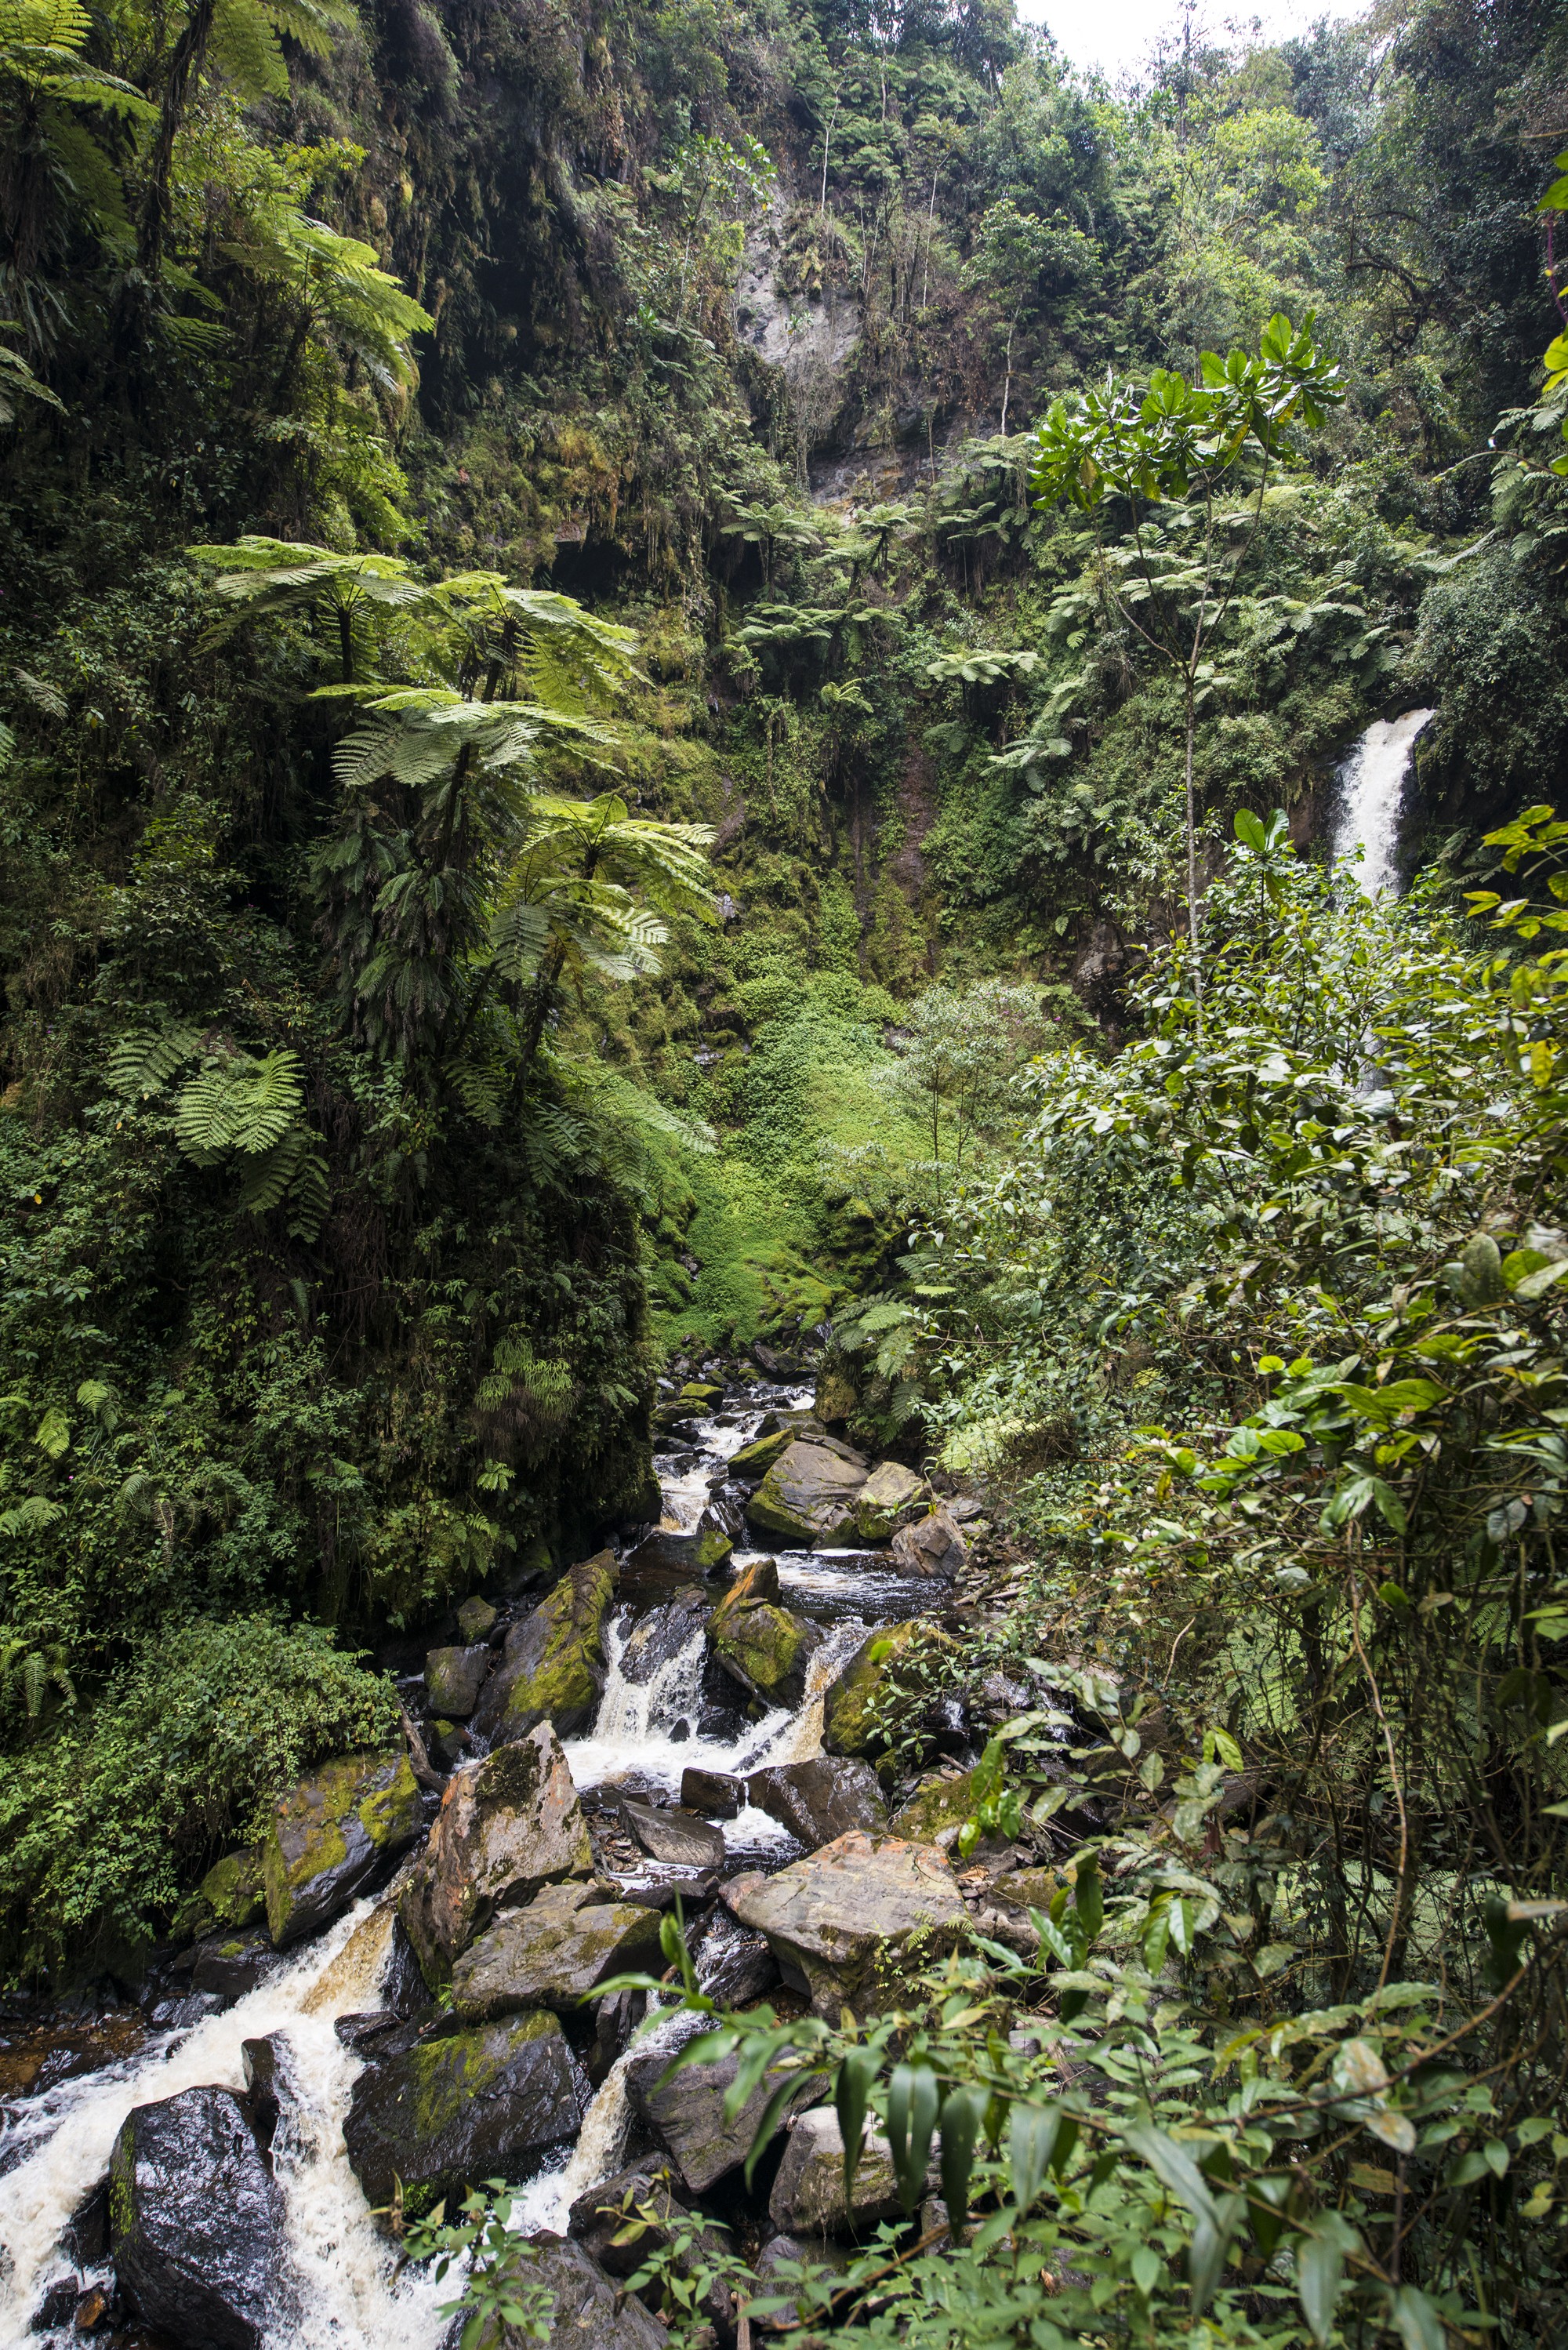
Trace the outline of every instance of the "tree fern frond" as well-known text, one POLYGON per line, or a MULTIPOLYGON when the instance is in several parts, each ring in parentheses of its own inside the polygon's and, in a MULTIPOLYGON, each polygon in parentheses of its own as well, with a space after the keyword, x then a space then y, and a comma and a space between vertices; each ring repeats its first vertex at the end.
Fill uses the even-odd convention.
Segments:
POLYGON ((109 1083, 116 1094, 146 1099, 161 1090, 180 1066, 199 1047, 200 1035, 195 1029, 179 1024, 154 1032, 135 1032, 119 1041, 111 1050, 108 1061, 109 1083))
POLYGON ((286 1049, 272 1052, 258 1061, 241 1055, 210 1060, 182 1088, 176 1103, 175 1137, 181 1150, 199 1165, 213 1166, 230 1149, 250 1156, 271 1152, 302 1112, 303 1098, 298 1055, 286 1049))

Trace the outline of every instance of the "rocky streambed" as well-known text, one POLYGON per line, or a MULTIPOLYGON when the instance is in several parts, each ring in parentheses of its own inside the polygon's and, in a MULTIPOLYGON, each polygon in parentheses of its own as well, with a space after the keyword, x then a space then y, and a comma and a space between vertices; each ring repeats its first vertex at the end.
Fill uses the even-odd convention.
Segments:
MULTIPOLYGON (((1031 1696, 1005 1684, 933 1725, 946 1759, 916 1787, 876 1768, 875 1690, 918 1624, 938 1626, 965 1586, 986 1528, 978 1503, 934 1495, 901 1463, 870 1461, 814 1419, 808 1395, 693 1380, 658 1409, 662 1520, 504 1607, 475 1596, 401 1687, 408 1736, 399 1750, 335 1758, 278 1800, 264 1842, 217 1864, 130 2011, 35 2024, 0 2060, 0 2345, 92 2339, 145 2349, 436 2349, 451 2290, 397 2260, 394 2220, 493 2175, 526 2184, 514 2221, 545 2243, 561 2341, 650 2345, 664 2334, 639 2304, 615 2305, 628 2254, 610 2242, 625 2188, 723 2219, 759 2264, 880 2218, 890 2190, 877 2160, 864 2161, 846 2211, 832 2114, 803 2114, 747 2197, 739 2179, 757 2116, 723 2120, 723 2066, 661 2078, 686 2020, 647 2014, 640 1994, 593 1995, 613 1974, 662 1970, 659 1923, 677 1898, 701 1982, 721 2001, 867 2007, 904 1940, 956 1939, 979 1907, 987 1932, 1015 1936, 1041 1883, 1013 1852, 986 1853, 959 1878, 947 1850, 970 1805, 967 1773, 986 1727, 1031 1696)), ((733 2340, 732 2311, 713 2309, 719 2342, 733 2340)))

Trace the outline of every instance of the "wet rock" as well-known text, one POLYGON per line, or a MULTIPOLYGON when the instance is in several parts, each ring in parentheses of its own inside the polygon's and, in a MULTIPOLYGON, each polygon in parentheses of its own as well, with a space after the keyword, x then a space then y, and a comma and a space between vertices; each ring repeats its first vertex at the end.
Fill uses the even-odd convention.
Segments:
POLYGON ((618 1660, 621 1676, 627 1681, 641 1687, 651 1681, 657 1673, 680 1654, 702 1630, 711 1608, 711 1598, 696 1585, 688 1585, 677 1590, 665 1604, 649 1611, 628 1634, 618 1660))
POLYGON ((420 1791, 406 1756, 398 1752, 348 1753, 324 1764, 276 1802, 262 1850, 267 1918, 274 1943, 281 1948, 317 1930, 384 1876, 421 1832, 423 1820, 420 1791))
POLYGON ((432 1762, 449 1773, 460 1766, 473 1752, 473 1739, 466 1725, 439 1717, 430 1724, 427 1743, 432 1762))
POLYGON ((791 2236, 848 2237, 901 2211, 890 2147, 885 2137, 872 2132, 865 2137, 855 2176, 852 2200, 845 2199, 844 2138, 837 2115, 832 2106, 818 2106, 795 2116, 769 2199, 769 2216, 779 2230, 791 2236))
MULTIPOLYGON (((652 2251, 669 2243, 674 2227, 687 2217, 689 2208, 675 2191, 670 2166, 648 2161, 622 2171, 577 2199, 571 2207, 567 2231, 608 2274, 618 2279, 629 2277, 652 2251), (642 2231, 632 2243, 616 2243, 615 2238, 640 2223, 642 2231)), ((736 2337, 736 2303, 732 2288, 715 2274, 699 2305, 722 2346, 732 2345, 736 2337)), ((686 2277, 729 2249, 721 2232, 704 2228, 695 2235, 677 2265, 676 2273, 686 2277)))
POLYGON ((877 1464, 861 1488, 854 1504, 854 1527, 860 1540, 876 1543, 888 1542, 897 1531, 919 1514, 929 1500, 929 1489, 916 1471, 889 1460, 877 1464))
MULTIPOLYGON (((394 2034, 410 2031, 410 2021, 388 2008, 341 2015, 334 2021, 334 2033, 340 2043, 358 2054, 371 2057, 391 2053, 388 2044, 394 2034)), ((412 2028, 412 2036, 416 2038, 421 2026, 416 2023, 412 2028)))
POLYGON ((681 1866, 713 1868, 722 1864, 725 1849, 722 1831, 694 1814, 677 1810, 662 1810, 623 1796, 618 1804, 621 1821, 644 1851, 654 1860, 681 1866))
MULTIPOLYGON (((804 2241, 782 2233, 772 2238, 758 2256, 754 2268, 759 2296, 773 2299, 785 2297, 794 2281, 792 2271, 826 2269, 836 2273, 846 2271, 857 2255, 852 2247, 817 2239, 804 2241)), ((780 2334, 810 2320, 817 2305, 813 2302, 804 2307, 796 2302, 771 2316, 753 2321, 753 2330, 780 2334)))
POLYGON ((825 1695, 823 1745, 827 1753, 865 1758, 880 1751, 882 1742, 872 1708, 886 1680, 918 1634, 928 1642, 940 1642, 944 1637, 926 1619, 911 1619, 878 1627, 853 1655, 825 1695))
POLYGON ((548 2291, 553 2303, 545 2339, 538 2345, 511 2326, 504 2327, 501 2336, 502 2350, 669 2350, 666 2329, 634 2296, 620 2301, 617 2285, 576 2242, 541 2235, 533 2239, 535 2255, 531 2272, 548 2291))
POLYGON ((733 1454, 727 1464, 728 1474, 734 1482, 746 1485, 759 1485, 768 1471, 794 1440, 794 1432, 788 1429, 778 1429, 772 1433, 755 1438, 733 1454))
POLYGON ((867 1479, 861 1456, 840 1457, 850 1450, 826 1439, 809 1442, 793 1441, 774 1461, 749 1502, 747 1514, 753 1526, 790 1544, 809 1545, 819 1538, 836 1540, 854 1532, 856 1501, 867 1479))
POLYGON ((282 2314, 284 2203, 239 2099, 227 2089, 202 2086, 131 2111, 119 2131, 110 2159, 109 2195, 113 2261, 119 2290, 137 2313, 182 2350, 258 2350, 269 2323, 282 2314))
POLYGON ((285 2103, 293 2091, 286 2042, 281 2034, 248 2039, 240 2043, 247 2105, 257 2141, 264 2152, 270 2150, 285 2103))
POLYGON ((491 1654, 487 1645, 440 1648, 428 1652, 425 1662, 425 1681, 428 1702, 433 1714, 464 1721, 472 1714, 490 1668, 491 1654))
POLYGON ((177 1920, 177 1930, 188 1931, 193 1939, 216 1929, 236 1931, 253 1924, 265 1915, 266 1902, 262 1848, 258 1844, 224 1856, 209 1870, 202 1881, 191 1914, 177 1920))
POLYGON ((696 1952, 695 1969, 699 1988, 723 2008, 740 2008, 763 1997, 779 1982, 779 1967, 765 1936, 742 1925, 722 1908, 717 1908, 696 1952))
POLYGON ((857 1409, 858 1398, 855 1384, 842 1367, 835 1367, 820 1378, 814 1399, 815 1415, 827 1427, 846 1423, 857 1409))
POLYGON ((433 1991, 448 1979, 453 1960, 488 1923, 498 1908, 527 1902, 545 1883, 593 1873, 592 1846, 570 1772, 556 1735, 548 1723, 538 1723, 532 1731, 452 1773, 427 1844, 400 1897, 399 1913, 428 1986, 433 1991))
POLYGON ((97 2268, 109 2259, 110 2246, 110 2232, 108 2182, 106 2178, 78 2207, 60 2236, 61 2249, 79 2272, 97 2268))
POLYGON ((717 1510, 705 1507, 695 1525, 688 1529, 659 1525, 648 1534, 630 1554, 625 1565, 633 1575, 645 1573, 702 1575, 713 1574, 730 1558, 734 1547, 732 1533, 717 1510))
POLYGON ((609 1994, 596 2002, 594 2011, 595 2038, 588 2062, 589 2075, 596 2087, 601 2085, 614 2063, 624 2051, 646 2014, 647 1994, 628 1990, 609 1994))
POLYGON ((601 1902, 592 1886, 569 1885, 546 1887, 525 1908, 507 1910, 455 1961, 452 1983, 452 2012, 464 2022, 490 2021, 533 2006, 573 2010, 610 1975, 651 1967, 660 1973, 659 1914, 637 1904, 601 1902))
POLYGON ((709 1620, 709 1636, 720 1664, 742 1687, 766 1703, 793 1711, 803 1701, 810 1661, 825 1635, 817 1625, 783 1607, 775 1561, 762 1558, 737 1576, 709 1620))
POLYGON ((497 1609, 481 1596, 475 1596, 465 1600, 456 1612, 456 1620, 462 1642, 470 1644, 484 1641, 497 1620, 497 1609))
POLYGON ((388 2206, 400 2179, 405 2207, 414 2214, 492 2176, 524 2177, 546 2151, 576 2137, 587 2105, 587 2084, 553 2013, 536 2012, 461 2033, 428 2038, 367 2070, 355 2082, 343 2134, 350 2162, 372 2208, 388 2206))
POLYGON ((892 1824, 895 1834, 925 1843, 933 1843, 961 1827, 973 1814, 979 1800, 977 1768, 953 1776, 932 1775, 922 1781, 912 1797, 895 1814, 892 1824))
POLYGON ((686 1382, 679 1392, 676 1400, 694 1409, 702 1409, 721 1402, 724 1392, 722 1385, 708 1381, 693 1379, 686 1382))
POLYGON ((785 1981, 807 1991, 818 2014, 835 2022, 843 2004, 862 2014, 875 2003, 883 1966, 908 1967, 910 1944, 922 1960, 955 1945, 968 1929, 968 1914, 944 1854, 929 1844, 854 1832, 768 1877, 753 1872, 725 1884, 722 1896, 733 1916, 768 1937, 785 1981))
POLYGON ((690 1766, 683 1771, 680 1784, 681 1806, 713 1818, 734 1819, 747 1800, 744 1782, 736 1776, 690 1766))
POLYGON ((57 2281, 47 2288, 31 2318, 29 2331, 35 2334, 57 2331, 70 2324, 75 2315, 80 2296, 78 2285, 73 2277, 57 2281))
POLYGON ((638 1877, 620 1881, 617 1887, 621 1898, 661 1912, 673 1909, 678 1900, 682 1904, 687 1914, 711 1898, 719 1880, 715 1870, 659 1865, 663 1874, 656 1877, 638 1877))
POLYGON ((909 1574, 955 1576, 968 1559, 968 1547, 965 1538, 944 1506, 940 1505, 922 1519, 903 1526, 892 1537, 892 1557, 895 1564, 909 1574))
POLYGON ((1047 1912, 1060 1885, 1055 1870, 1046 1867, 1010 1868, 993 1879, 990 1890, 992 1900, 1007 1908, 1021 1912, 1034 1908, 1047 1912))
POLYGON ((197 1993, 213 1993, 228 2002, 245 1996, 286 1962, 284 1953, 277 1950, 265 1931, 255 1931, 219 1939, 215 1938, 199 1946, 192 1973, 192 1990, 197 1993))
POLYGON ((875 1831, 887 1828, 887 1814, 875 1773, 867 1762, 824 1756, 801 1762, 768 1767, 750 1774, 745 1783, 751 1804, 779 1822, 807 1849, 815 1849, 853 1830, 875 1831))
POLYGON ((502 1661, 487 1680, 474 1717, 474 1729, 491 1745, 524 1737, 547 1720, 561 1737, 587 1727, 604 1683, 603 1626, 616 1588, 615 1558, 607 1550, 569 1570, 543 1602, 507 1633, 502 1661))
POLYGON ((693 2195, 706 2194, 720 2179, 745 2161, 777 2078, 771 2075, 757 2089, 732 2122, 725 2119, 722 2103, 738 2070, 738 2058, 732 2055, 716 2064, 691 2064, 660 2085, 670 2060, 669 2053, 656 2050, 629 2061, 625 2077, 631 2108, 656 2143, 672 2159, 683 2187, 693 2195))

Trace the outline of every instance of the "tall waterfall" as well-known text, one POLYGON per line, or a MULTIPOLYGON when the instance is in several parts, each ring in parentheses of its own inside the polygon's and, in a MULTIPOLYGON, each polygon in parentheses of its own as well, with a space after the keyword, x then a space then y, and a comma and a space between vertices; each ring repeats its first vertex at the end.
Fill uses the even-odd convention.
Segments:
POLYGON ((1370 895, 1398 889, 1395 863, 1403 795, 1417 738, 1436 712, 1431 708, 1418 708, 1390 721, 1374 721, 1337 770, 1341 802, 1333 840, 1335 860, 1351 859, 1361 850, 1361 863, 1355 868, 1359 885, 1370 895))

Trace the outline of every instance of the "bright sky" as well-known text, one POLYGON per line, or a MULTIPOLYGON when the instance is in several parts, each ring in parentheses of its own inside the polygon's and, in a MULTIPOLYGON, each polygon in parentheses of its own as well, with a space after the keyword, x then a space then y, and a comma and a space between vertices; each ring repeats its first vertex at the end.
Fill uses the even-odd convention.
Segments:
MULTIPOLYGON (((1180 19, 1175 0, 1021 0, 1020 14, 1048 26, 1069 58, 1082 68, 1101 67, 1112 79, 1124 71, 1139 67, 1162 29, 1175 34, 1180 19)), ((1366 0, 1255 0, 1250 7, 1241 0, 1211 0, 1199 18, 1207 37, 1220 46, 1251 37, 1275 41, 1306 30, 1322 15, 1338 21, 1363 13, 1366 0)))

